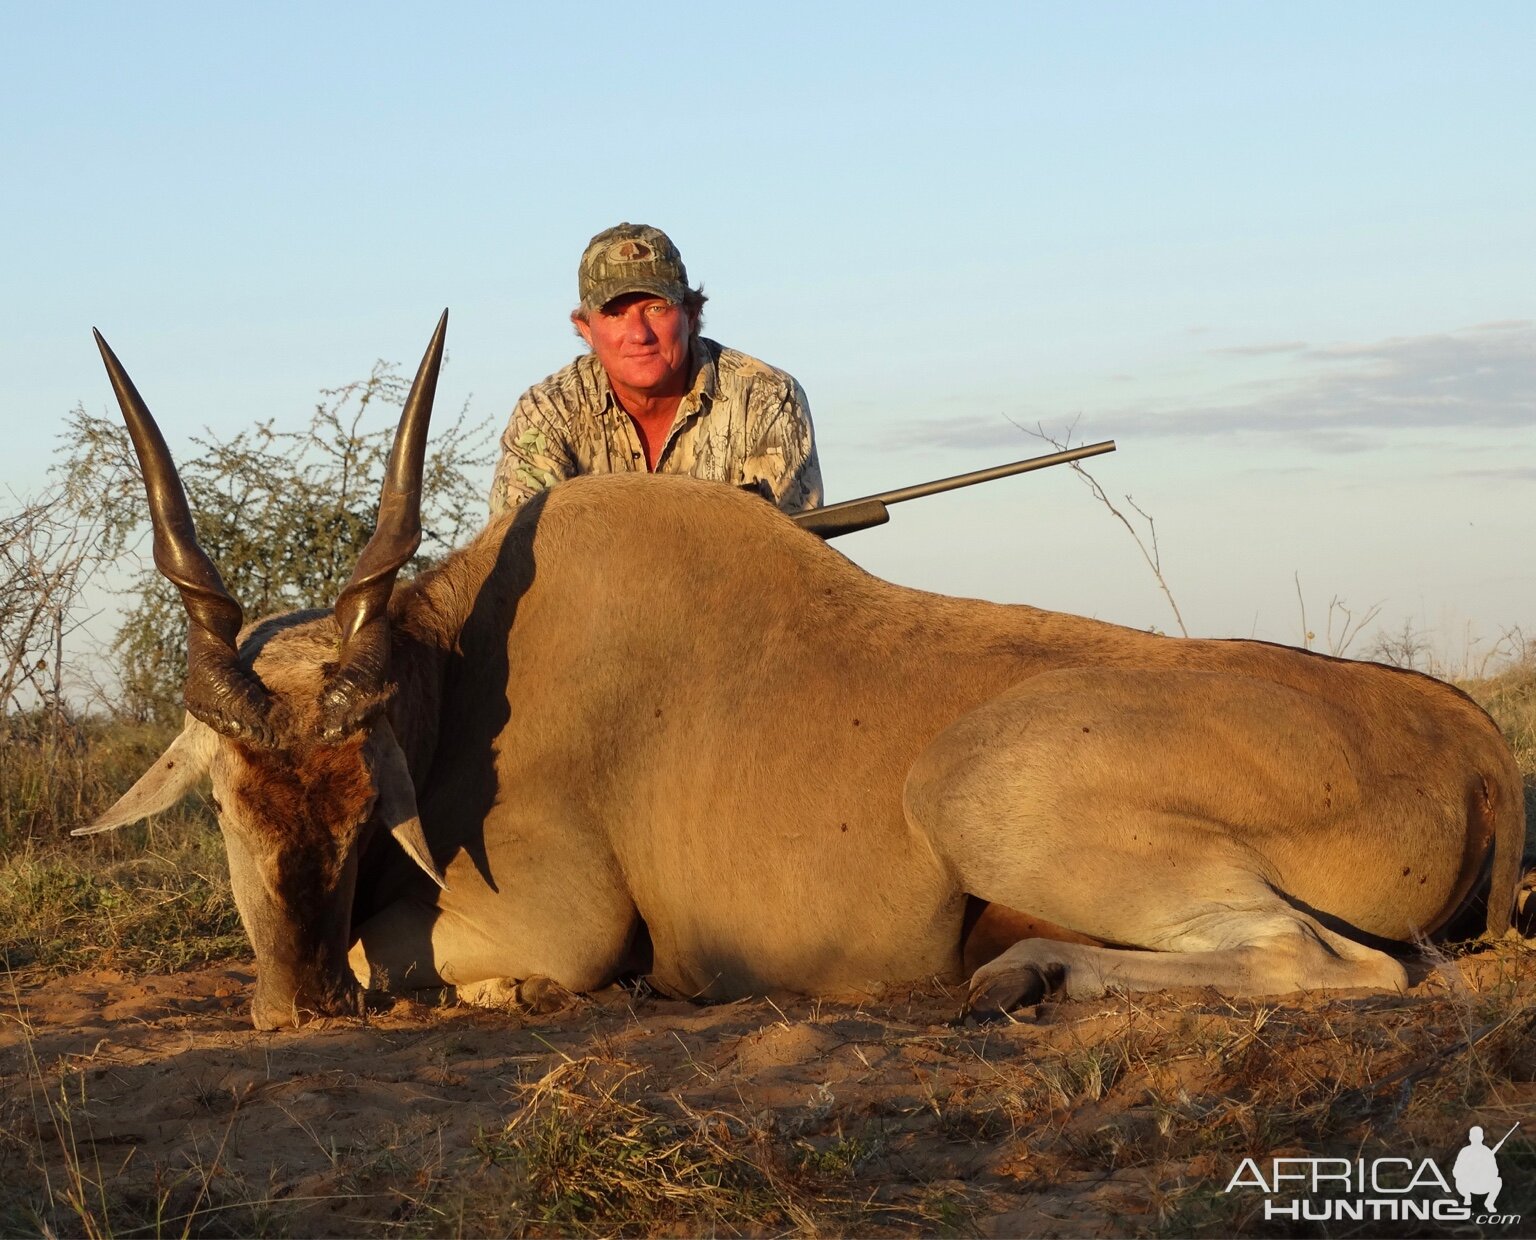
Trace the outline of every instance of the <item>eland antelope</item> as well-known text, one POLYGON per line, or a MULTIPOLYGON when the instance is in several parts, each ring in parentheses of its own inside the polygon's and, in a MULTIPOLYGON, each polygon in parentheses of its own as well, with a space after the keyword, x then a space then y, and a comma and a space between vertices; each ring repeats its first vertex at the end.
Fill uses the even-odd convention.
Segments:
POLYGON ((491 1001, 538 977, 583 992, 639 966, 668 992, 716 999, 770 991, 867 993, 888 982, 963 975, 968 903, 1049 924, 1051 937, 1022 937, 971 975, 971 1007, 992 1012, 1043 998, 1197 984, 1234 994, 1406 984, 1393 948, 1445 928, 1482 889, 1489 932, 1508 928, 1525 829, 1520 775, 1499 730, 1464 693, 1421 674, 1248 640, 1175 639, 1036 608, 938 596, 877 580, 760 499, 686 476, 584 476, 557 485, 406 584, 394 579, 418 543, 422 459, 446 325, 444 314, 403 409, 373 535, 331 611, 273 616, 250 626, 197 541, 180 480, 147 408, 104 341, 98 340, 139 456, 154 522, 156 565, 180 588, 190 624, 186 728, 134 787, 85 832, 109 830, 163 809, 210 775, 237 904, 258 962, 253 1023, 265 1030, 356 1009, 361 988, 458 988, 465 998, 491 1001))

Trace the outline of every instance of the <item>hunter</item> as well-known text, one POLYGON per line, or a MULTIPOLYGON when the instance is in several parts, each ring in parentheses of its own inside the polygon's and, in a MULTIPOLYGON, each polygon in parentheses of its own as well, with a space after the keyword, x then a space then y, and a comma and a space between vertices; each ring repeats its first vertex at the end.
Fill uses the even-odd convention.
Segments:
POLYGON ((663 231, 623 222, 594 236, 581 257, 578 274, 579 304, 569 317, 591 351, 522 394, 504 432, 490 498, 492 516, 513 508, 557 482, 579 474, 618 472, 682 473, 753 489, 788 513, 821 506, 822 484, 807 397, 792 375, 700 335, 705 293, 690 286, 680 253, 663 231))

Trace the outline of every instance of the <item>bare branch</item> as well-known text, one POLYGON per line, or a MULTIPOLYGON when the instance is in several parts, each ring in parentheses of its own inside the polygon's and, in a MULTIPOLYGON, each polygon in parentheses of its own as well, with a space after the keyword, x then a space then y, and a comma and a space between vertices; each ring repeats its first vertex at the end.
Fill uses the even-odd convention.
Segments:
POLYGON ((72 507, 64 486, 55 486, 37 497, 25 500, 12 496, 15 508, 0 515, 0 656, 0 735, 18 712, 45 706, 61 719, 65 708, 64 639, 76 631, 80 622, 74 613, 82 590, 110 556, 114 543, 100 517, 72 507))
MULTIPOLYGON (((1325 649, 1333 657, 1346 657, 1348 650, 1364 631, 1380 614, 1382 604, 1372 604, 1358 619, 1340 596, 1334 595, 1329 600, 1325 632, 1325 649)), ((1303 648, 1310 650, 1318 635, 1308 625, 1305 600, 1298 572, 1293 574, 1300 615, 1303 648)))
MULTIPOLYGON (((1126 494, 1123 501, 1146 523, 1147 535, 1145 539, 1135 526, 1108 496, 1101 484, 1080 462, 1072 462, 1071 467, 1090 489, 1095 498, 1124 526, 1133 539, 1152 573, 1173 614, 1174 620, 1181 635, 1187 637, 1189 633, 1162 570, 1154 520, 1126 494)), ((1075 421, 1068 428, 1064 438, 1058 439, 1045 431, 1040 423, 1033 430, 1007 418, 1017 428, 1052 445, 1059 451, 1064 451, 1071 447, 1075 421)))

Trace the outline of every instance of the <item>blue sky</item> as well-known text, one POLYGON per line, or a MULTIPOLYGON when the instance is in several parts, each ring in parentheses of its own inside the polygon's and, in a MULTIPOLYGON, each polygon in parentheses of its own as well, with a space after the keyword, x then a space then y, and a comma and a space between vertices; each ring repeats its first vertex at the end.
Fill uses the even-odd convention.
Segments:
MULTIPOLYGON (((1165 574, 1192 632, 1300 640, 1297 577, 1315 631, 1331 597, 1429 632, 1447 663, 1467 662, 1512 626, 1536 629, 1536 10, 1530 4, 1089 4, 938 6, 70 5, 4 4, 0 402, 10 441, 0 482, 25 492, 43 477, 61 420, 77 402, 104 413, 110 397, 88 330, 103 329, 178 448, 206 424, 230 431, 263 417, 302 422, 318 391, 365 375, 376 357, 414 364, 443 305, 453 310, 441 401, 500 425, 520 390, 573 357, 574 264, 588 236, 623 218, 667 228, 710 295, 708 334, 795 372, 811 395, 830 500, 1036 454, 1023 426, 1120 443, 1093 471, 1115 499, 1129 493, 1156 521, 1165 574)), ((1129 536, 1065 469, 899 507, 891 526, 838 543, 871 571, 910 584, 1170 628, 1171 616, 1129 536)))

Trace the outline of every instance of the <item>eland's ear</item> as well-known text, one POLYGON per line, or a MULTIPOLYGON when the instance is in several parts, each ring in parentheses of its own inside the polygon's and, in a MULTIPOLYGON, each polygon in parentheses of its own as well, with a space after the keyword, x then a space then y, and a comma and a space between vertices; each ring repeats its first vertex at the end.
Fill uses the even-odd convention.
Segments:
POLYGON ((380 718, 366 742, 377 795, 375 812, 413 862, 442 889, 447 890, 446 883, 431 854, 419 817, 414 788, 405 756, 387 722, 380 718))
POLYGON ((128 825, 171 807, 187 794, 209 769, 218 738, 210 727, 189 717, 182 732, 128 791, 92 824, 72 830, 72 836, 94 835, 128 825))

